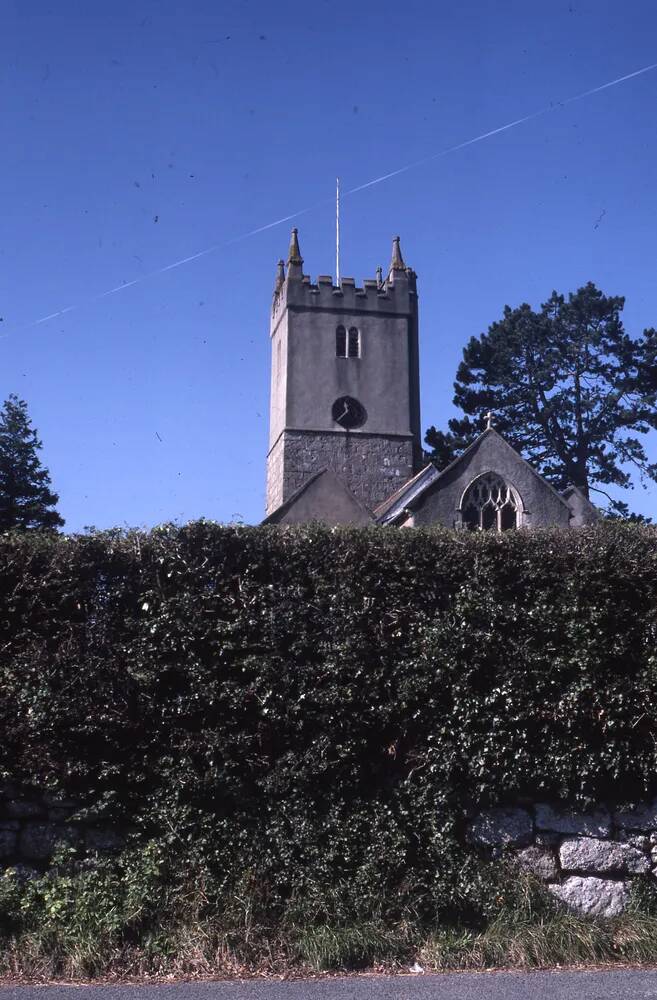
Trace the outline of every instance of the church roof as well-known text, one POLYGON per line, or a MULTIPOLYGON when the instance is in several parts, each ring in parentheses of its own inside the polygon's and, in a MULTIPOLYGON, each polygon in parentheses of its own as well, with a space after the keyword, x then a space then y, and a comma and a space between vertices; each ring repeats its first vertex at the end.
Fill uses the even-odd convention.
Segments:
POLYGON ((330 468, 323 468, 307 479, 288 499, 265 518, 262 524, 300 524, 315 520, 323 521, 327 523, 361 525, 371 524, 374 519, 369 510, 362 504, 338 475, 330 468))
POLYGON ((383 525, 395 523, 405 510, 412 507, 429 489, 459 465, 465 462, 469 455, 484 443, 486 439, 492 439, 501 444, 512 453, 516 461, 522 463, 542 485, 554 495, 562 505, 570 509, 568 501, 546 480, 493 428, 489 427, 480 434, 462 453, 443 469, 439 471, 431 464, 427 466, 376 509, 374 513, 378 523, 383 525))
POLYGON ((442 473, 432 464, 429 464, 401 487, 374 510, 375 519, 381 524, 389 523, 400 513, 417 497, 421 495, 428 486, 439 478, 442 473))

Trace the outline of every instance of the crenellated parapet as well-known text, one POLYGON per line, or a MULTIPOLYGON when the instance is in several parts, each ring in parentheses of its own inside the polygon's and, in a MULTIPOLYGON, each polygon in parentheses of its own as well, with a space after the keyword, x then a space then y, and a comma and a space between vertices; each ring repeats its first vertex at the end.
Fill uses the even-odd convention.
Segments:
POLYGON ((417 306, 417 277, 414 271, 403 263, 398 236, 393 242, 392 259, 387 278, 382 277, 382 268, 377 268, 377 277, 364 279, 361 286, 351 277, 342 277, 337 284, 332 275, 319 275, 314 283, 309 275, 303 274, 302 268, 303 262, 299 250, 297 231, 293 230, 290 252, 287 264, 279 260, 272 306, 272 327, 285 308, 328 310, 350 313, 366 312, 370 313, 407 315, 415 313, 417 306))

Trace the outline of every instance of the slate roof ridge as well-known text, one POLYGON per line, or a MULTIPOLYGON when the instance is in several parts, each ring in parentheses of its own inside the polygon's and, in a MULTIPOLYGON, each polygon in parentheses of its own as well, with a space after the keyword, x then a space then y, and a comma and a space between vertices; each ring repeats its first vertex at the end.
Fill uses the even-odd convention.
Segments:
POLYGON ((358 508, 372 520, 373 520, 372 512, 363 504, 349 488, 341 477, 334 470, 326 466, 314 473, 281 504, 264 519, 260 524, 265 525, 273 523, 273 518, 278 515, 283 515, 291 508, 296 501, 307 489, 323 475, 328 474, 334 478, 342 487, 347 494, 351 497, 358 508))
POLYGON ((437 476, 441 475, 433 464, 429 462, 409 480, 408 480, 385 500, 374 509, 374 515, 377 517, 384 515, 402 495, 406 494, 419 480, 427 474, 429 470, 433 470, 437 476))

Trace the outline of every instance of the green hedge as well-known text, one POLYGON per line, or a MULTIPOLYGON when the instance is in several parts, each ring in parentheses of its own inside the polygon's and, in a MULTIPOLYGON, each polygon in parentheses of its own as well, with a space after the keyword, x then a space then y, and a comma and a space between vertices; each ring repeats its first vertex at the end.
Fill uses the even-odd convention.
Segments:
POLYGON ((476 536, 445 531, 243 528, 199 522, 142 533, 107 532, 81 536, 4 535, 0 541, 0 769, 8 780, 60 788, 82 800, 91 811, 132 825, 138 836, 155 837, 186 864, 201 864, 227 892, 254 885, 265 904, 368 917, 376 909, 400 917, 408 905, 432 915, 475 907, 481 870, 461 845, 464 819, 474 807, 531 797, 636 801, 657 788, 657 530, 614 523, 590 529, 476 536))

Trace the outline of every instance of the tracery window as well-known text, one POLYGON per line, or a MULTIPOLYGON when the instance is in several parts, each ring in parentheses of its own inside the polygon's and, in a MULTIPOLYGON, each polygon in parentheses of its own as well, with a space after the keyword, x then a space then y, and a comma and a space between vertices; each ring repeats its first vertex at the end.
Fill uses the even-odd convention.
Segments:
POLYGON ((519 502, 514 490, 496 473, 487 473, 474 481, 467 490, 462 503, 462 521, 464 526, 470 530, 485 530, 504 531, 519 527, 519 502))

